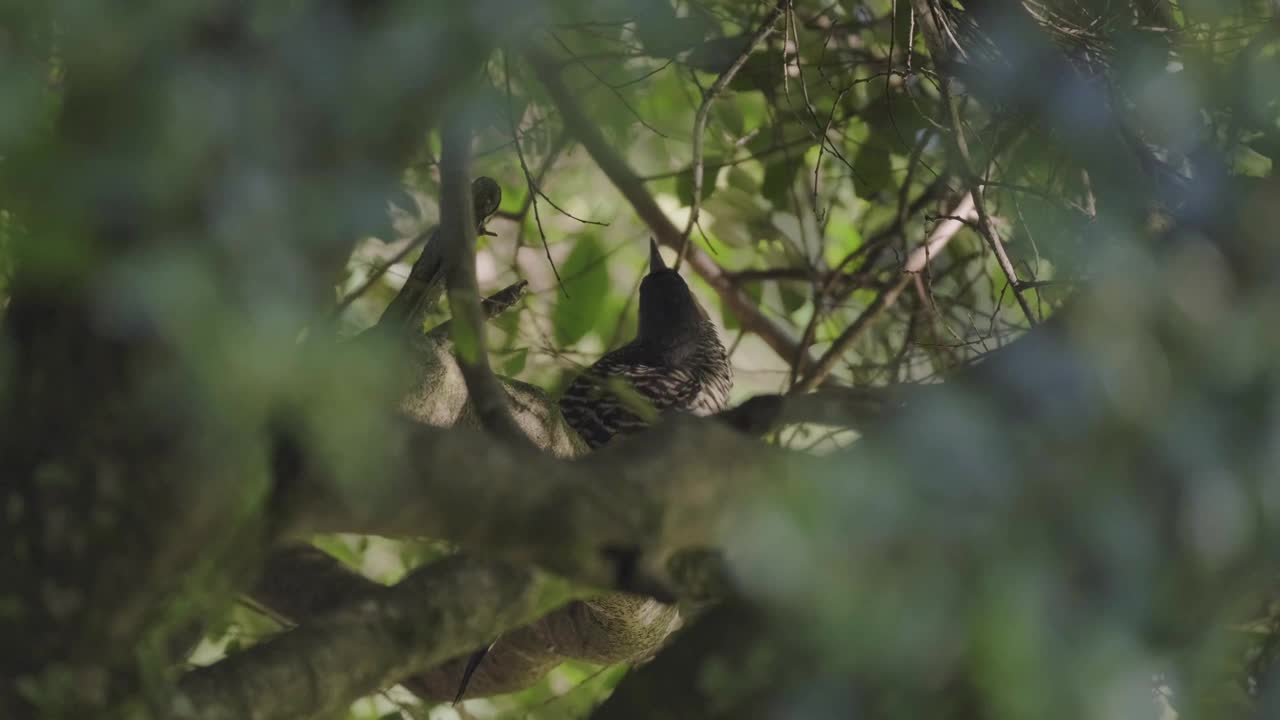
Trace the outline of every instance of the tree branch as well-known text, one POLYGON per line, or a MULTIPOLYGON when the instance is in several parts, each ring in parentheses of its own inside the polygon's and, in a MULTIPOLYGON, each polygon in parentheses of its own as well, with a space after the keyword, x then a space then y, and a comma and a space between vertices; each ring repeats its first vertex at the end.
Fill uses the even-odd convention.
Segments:
POLYGON ((648 432, 623 440, 571 463, 519 446, 494 443, 483 434, 462 426, 446 430, 390 419, 380 433, 384 440, 368 468, 347 468, 342 477, 317 464, 300 463, 293 484, 299 487, 292 530, 295 535, 330 532, 434 537, 453 541, 473 550, 494 552, 513 561, 531 562, 587 584, 671 598, 686 591, 672 561, 684 552, 718 545, 717 520, 756 489, 806 475, 823 466, 814 459, 765 445, 715 422, 680 416, 668 419, 648 432), (363 478, 358 488, 348 486, 340 477, 363 478))
POLYGON ((475 256, 475 212, 469 175, 471 134, 466 126, 463 113, 456 113, 444 121, 442 130, 441 187, 441 228, 447 240, 445 275, 453 321, 450 330, 459 364, 473 406, 485 429, 504 442, 520 444, 530 449, 534 448, 510 414, 505 393, 489 365, 482 307, 476 279, 475 256))
MULTIPOLYGON (((559 110, 566 129, 574 135, 654 234, 658 242, 678 251, 682 244, 682 234, 656 203, 641 181, 611 146, 608 141, 583 110, 561 78, 558 64, 545 50, 530 47, 525 53, 538 78, 559 110)), ((797 342, 786 329, 761 313, 755 302, 733 282, 732 277, 704 252, 694 247, 688 249, 686 256, 695 273, 708 283, 745 329, 756 334, 787 362, 792 362, 799 355, 797 342)))
POLYGON ((893 284, 879 292, 876 297, 851 325, 842 332, 804 378, 796 387, 800 392, 809 392, 818 387, 852 345, 865 331, 872 321, 886 308, 891 307, 916 274, 924 270, 932 258, 938 255, 965 224, 965 220, 973 214, 975 207, 972 193, 966 193, 942 222, 937 225, 924 244, 912 252, 902 266, 902 276, 893 284))
POLYGON ((564 581, 521 565, 456 556, 426 566, 391 588, 362 588, 355 602, 331 609, 325 606, 324 617, 183 677, 169 715, 180 720, 289 720, 333 714, 356 699, 489 641, 494 633, 518 627, 551 608, 573 598, 575 591, 564 581))
POLYGON ((976 211, 977 225, 980 234, 996 256, 998 263, 1021 310, 1031 326, 1037 325, 1037 319, 1023 293, 1022 285, 1000 239, 997 231, 986 209, 983 198, 984 188, 983 180, 978 176, 970 153, 958 104, 951 92, 952 79, 944 75, 939 86, 951 131, 953 149, 960 168, 960 174, 968 189, 968 194, 976 211))
MULTIPOLYGON (((572 601, 529 624, 502 635, 468 685, 468 697, 482 697, 522 690, 540 680, 551 668, 569 659, 605 664, 630 661, 650 656, 673 630, 679 616, 675 608, 638 596, 613 593, 572 601)), ((254 601, 290 623, 312 624, 342 607, 352 607, 368 598, 380 597, 388 589, 347 568, 334 558, 310 545, 293 545, 273 552, 252 595, 254 601)), ((444 701, 454 697, 468 656, 457 657, 429 670, 398 681, 425 701, 444 701)), ((479 589, 474 587, 442 586, 429 589, 434 593, 467 593, 479 589)))

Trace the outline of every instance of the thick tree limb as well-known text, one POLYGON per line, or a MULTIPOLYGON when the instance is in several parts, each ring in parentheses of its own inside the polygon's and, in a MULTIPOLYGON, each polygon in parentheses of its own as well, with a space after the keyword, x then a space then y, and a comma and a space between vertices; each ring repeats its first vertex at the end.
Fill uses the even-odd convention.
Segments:
POLYGON ((768 717, 764 708, 773 707, 792 682, 805 675, 813 676, 818 668, 816 658, 799 661, 803 653, 784 653, 788 639, 770 622, 766 614, 739 601, 730 601, 708 611, 686 630, 652 662, 628 674, 605 702, 591 714, 592 720, 712 720, 768 717), (713 674, 706 671, 711 667, 718 668, 713 674))
POLYGON ((355 699, 486 642, 493 634, 527 623, 548 608, 570 600, 575 592, 566 582, 521 565, 456 556, 429 565, 397 585, 374 592, 362 588, 358 601, 332 610, 323 618, 185 676, 172 702, 170 716, 183 720, 286 720, 327 715, 342 709, 355 699))
POLYGON ((521 448, 496 443, 468 428, 438 429, 401 421, 388 424, 379 468, 367 472, 380 480, 346 492, 324 468, 304 468, 300 479, 307 505, 296 515, 296 533, 332 532, 439 537, 476 549, 497 552, 510 559, 534 563, 590 585, 667 596, 682 592, 671 561, 684 552, 718 545, 717 523, 731 507, 760 488, 808 474, 818 466, 811 459, 761 444, 716 423, 676 416, 650 431, 570 463, 521 448))
MULTIPOLYGON (((468 696, 487 696, 519 690, 534 684, 553 667, 569 659, 606 664, 642 659, 653 653, 679 620, 675 608, 644 598, 614 593, 576 600, 527 625, 503 635, 470 683, 468 696)), ((307 544, 282 548, 273 554, 252 594, 254 601, 289 622, 307 625, 343 607, 352 607, 366 599, 381 597, 388 589, 352 571, 327 554, 307 544)), ((466 657, 461 656, 399 682, 427 701, 444 701, 454 697, 466 657)), ((470 593, 484 588, 451 586, 430 588, 433 593, 470 593)))

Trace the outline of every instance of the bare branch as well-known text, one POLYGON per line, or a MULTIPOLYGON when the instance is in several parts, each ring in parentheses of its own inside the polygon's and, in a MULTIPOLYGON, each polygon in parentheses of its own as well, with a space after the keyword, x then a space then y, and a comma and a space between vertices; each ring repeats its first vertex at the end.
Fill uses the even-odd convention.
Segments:
POLYGON ((357 601, 330 610, 321 621, 304 625, 205 668, 195 670, 183 677, 168 716, 184 720, 289 720, 333 714, 356 699, 489 641, 491 633, 515 628, 536 618, 539 613, 573 598, 575 591, 564 581, 520 565, 455 556, 427 566, 390 588, 363 588, 357 601), (439 587, 450 587, 454 592, 438 592, 439 587))
POLYGON ((983 199, 983 182, 976 173, 965 135, 958 105, 950 90, 952 81, 949 77, 943 77, 940 87, 951 130, 951 136, 963 179, 967 186, 975 208, 979 233, 994 253, 1016 300, 1028 322, 1033 326, 1038 322, 1024 295, 1021 283, 1000 239, 997 231, 986 209, 983 199))
POLYGON ((834 368, 839 360, 865 331, 881 311, 893 305, 912 279, 913 275, 925 269, 931 259, 939 254, 965 224, 963 220, 974 212, 973 194, 966 194, 949 213, 950 217, 937 226, 922 246, 913 251, 902 267, 903 275, 892 285, 882 290, 858 318, 842 332, 804 378, 795 388, 802 392, 809 392, 818 387, 834 368))

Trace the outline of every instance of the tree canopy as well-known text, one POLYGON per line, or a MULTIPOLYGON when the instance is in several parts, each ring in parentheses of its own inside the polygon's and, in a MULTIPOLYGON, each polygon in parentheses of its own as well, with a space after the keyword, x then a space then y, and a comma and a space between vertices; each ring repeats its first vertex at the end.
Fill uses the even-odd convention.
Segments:
POLYGON ((295 0, 291 2, 54 0, 0 8, 0 507, 8 556, 0 597, 4 674, 0 716, 18 718, 957 718, 1263 718, 1280 716, 1280 588, 1274 555, 1280 524, 1280 283, 1280 18, 1263 0, 871 0, 864 2, 685 0, 295 0), (717 324, 734 369, 733 408, 712 418, 676 415, 591 453, 559 414, 555 398, 586 365, 631 338, 652 237, 717 324), (488 647, 460 703, 451 704, 472 651, 488 647))

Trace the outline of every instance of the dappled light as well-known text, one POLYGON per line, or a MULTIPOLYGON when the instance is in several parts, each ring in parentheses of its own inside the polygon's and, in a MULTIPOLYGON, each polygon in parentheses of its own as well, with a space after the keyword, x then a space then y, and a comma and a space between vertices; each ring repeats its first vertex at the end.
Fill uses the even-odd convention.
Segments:
POLYGON ((896 1, 729 0, 148 2, 128 6, 85 0, 14 5, 0 17, 0 506, 9 580, 0 586, 3 718, 333 719, 928 718, 1280 718, 1280 363, 1280 24, 1274 3, 1153 0, 896 1))

